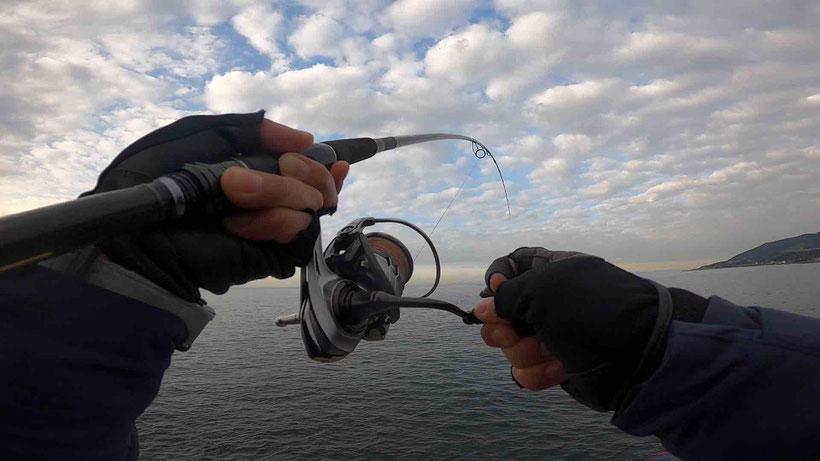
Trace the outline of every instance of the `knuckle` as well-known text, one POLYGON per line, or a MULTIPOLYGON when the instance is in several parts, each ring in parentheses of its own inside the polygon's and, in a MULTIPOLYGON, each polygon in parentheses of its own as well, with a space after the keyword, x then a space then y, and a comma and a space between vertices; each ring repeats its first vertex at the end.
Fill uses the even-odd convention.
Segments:
POLYGON ((287 195, 289 188, 287 178, 279 175, 271 174, 267 174, 263 176, 263 182, 264 200, 274 202, 280 200, 287 195))
POLYGON ((314 188, 310 187, 305 191, 304 199, 307 204, 307 208, 315 210, 319 209, 323 206, 324 202, 324 198, 321 192, 320 192, 314 188))
POLYGON ((495 343, 492 339, 492 331, 494 328, 493 326, 484 324, 481 329, 481 336, 484 341, 487 345, 491 347, 496 347, 495 343))
POLYGON ((285 178, 287 180, 287 186, 284 192, 284 198, 281 204, 295 210, 301 210, 307 208, 316 210, 321 207, 323 200, 321 194, 312 187, 292 178, 285 178))
POLYGON ((287 215, 283 214, 280 214, 273 232, 272 239, 278 243, 284 244, 292 242, 296 237, 298 233, 301 229, 298 223, 292 219, 288 219, 287 215))
POLYGON ((330 193, 335 195, 336 187, 335 180, 328 170, 323 168, 323 178, 324 188, 330 192, 330 193))

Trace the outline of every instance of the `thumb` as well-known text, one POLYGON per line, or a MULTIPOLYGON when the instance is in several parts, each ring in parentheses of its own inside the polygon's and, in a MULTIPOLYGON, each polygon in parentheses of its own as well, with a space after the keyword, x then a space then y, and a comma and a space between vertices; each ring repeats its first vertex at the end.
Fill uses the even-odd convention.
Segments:
POLYGON ((497 315, 511 324, 520 337, 534 336, 535 328, 527 320, 529 310, 539 307, 533 305, 536 300, 531 295, 532 291, 528 288, 537 283, 541 271, 529 271, 500 284, 495 292, 495 304, 497 315))
POLYGON ((489 282, 489 286, 484 288, 480 293, 481 298, 486 298, 494 296, 494 292, 497 290, 501 283, 507 280, 507 277, 499 273, 495 273, 490 276, 489 282))

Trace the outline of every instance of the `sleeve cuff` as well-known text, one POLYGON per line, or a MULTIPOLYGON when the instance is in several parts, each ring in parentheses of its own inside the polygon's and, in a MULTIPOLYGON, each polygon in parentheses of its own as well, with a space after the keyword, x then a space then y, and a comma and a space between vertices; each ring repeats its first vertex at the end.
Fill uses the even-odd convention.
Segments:
POLYGON ((140 275, 109 260, 96 247, 88 247, 39 263, 44 267, 72 275, 86 282, 166 311, 180 318, 186 326, 187 334, 184 340, 175 346, 177 350, 185 351, 189 349, 193 342, 215 316, 215 312, 210 306, 186 301, 140 275))

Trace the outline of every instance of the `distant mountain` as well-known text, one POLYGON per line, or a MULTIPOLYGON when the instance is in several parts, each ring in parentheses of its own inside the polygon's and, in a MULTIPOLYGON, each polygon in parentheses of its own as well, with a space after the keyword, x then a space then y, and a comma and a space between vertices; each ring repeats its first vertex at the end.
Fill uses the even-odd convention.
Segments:
POLYGON ((813 234, 805 234, 798 236, 766 243, 757 247, 734 256, 728 260, 707 265, 700 267, 696 270, 763 265, 820 262, 820 232, 813 234))

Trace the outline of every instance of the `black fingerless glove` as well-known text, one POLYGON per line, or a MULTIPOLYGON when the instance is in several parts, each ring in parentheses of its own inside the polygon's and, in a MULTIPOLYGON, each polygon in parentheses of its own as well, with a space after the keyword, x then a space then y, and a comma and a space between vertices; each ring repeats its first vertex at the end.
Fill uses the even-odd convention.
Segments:
POLYGON ((512 324, 521 336, 537 335, 551 353, 564 364, 567 379, 561 386, 576 400, 598 411, 610 411, 622 409, 631 401, 636 386, 654 373, 663 357, 668 327, 673 319, 699 323, 706 309, 707 300, 688 291, 674 288, 669 289, 623 270, 599 258, 575 252, 551 252, 542 248, 522 248, 499 260, 487 271, 488 276, 497 271, 510 278, 495 293, 496 312, 512 324), (510 269, 504 269, 498 261, 505 263, 510 269), (515 263, 516 269, 511 270, 510 260, 515 263))
MULTIPOLYGON (((102 242, 98 245, 111 260, 142 275, 188 301, 200 301, 199 287, 218 294, 226 292, 230 286, 269 276, 286 279, 295 273, 295 267, 307 265, 312 253, 312 248, 319 231, 318 219, 314 213, 313 222, 288 245, 269 241, 249 241, 224 231, 220 217, 201 217, 162 225, 148 231, 118 237, 102 242)), ((162 175, 178 171, 186 163, 216 163, 228 160, 238 154, 250 155, 266 153, 260 144, 260 132, 264 111, 255 113, 186 117, 146 135, 123 150, 102 173, 94 190, 85 195, 125 188, 150 181, 162 175)))

